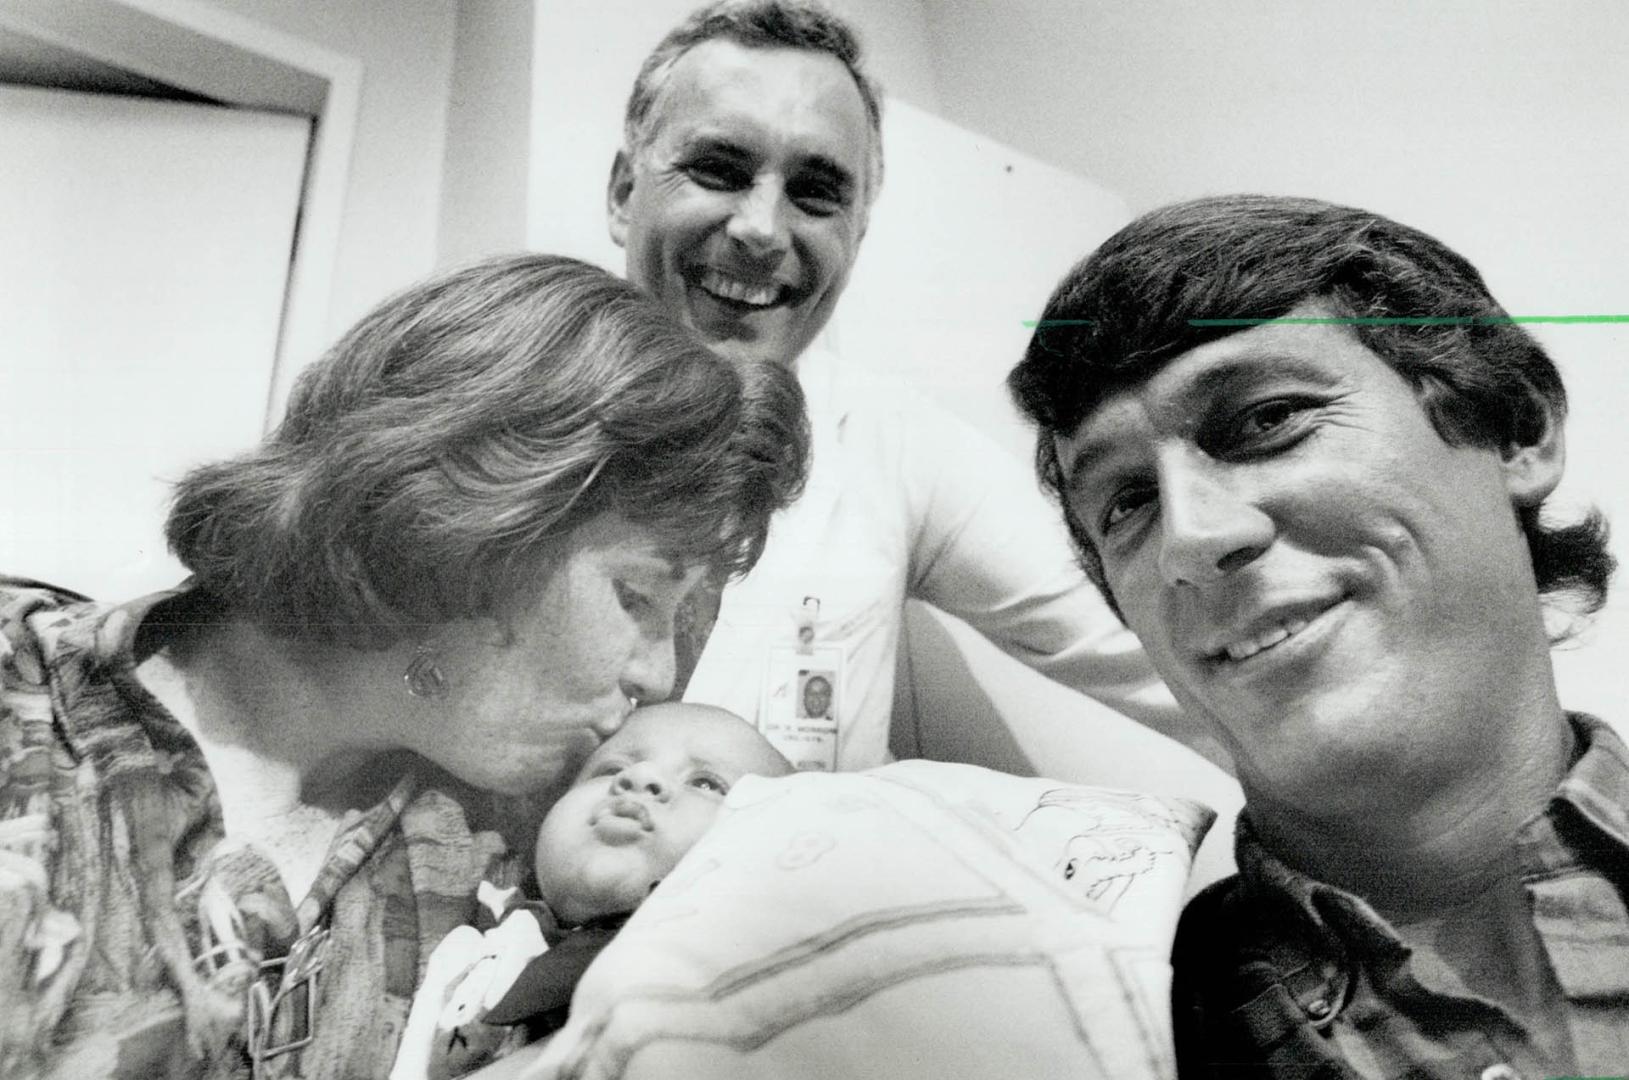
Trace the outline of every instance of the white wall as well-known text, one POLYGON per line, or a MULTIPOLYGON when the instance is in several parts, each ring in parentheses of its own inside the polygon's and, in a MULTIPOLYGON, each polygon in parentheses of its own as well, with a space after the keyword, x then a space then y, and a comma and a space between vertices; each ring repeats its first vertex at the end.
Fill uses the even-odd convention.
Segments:
POLYGON ((0 523, 0 572, 29 576, 109 601, 174 586, 186 574, 165 551, 162 531, 171 483, 191 467, 236 453, 259 435, 271 383, 311 124, 305 117, 200 104, 0 85, 0 146, 25 150, 0 154, 0 398, 9 408, 0 432, 0 489, 19 512, 0 523))
MULTIPOLYGON (((1330 0, 1226 0, 1201 6, 1177 0, 1009 0, 1001 5, 931 0, 928 11, 943 115, 974 130, 992 132, 1042 159, 1100 180, 1142 209, 1187 196, 1241 190, 1310 195, 1368 207, 1434 233, 1477 263, 1506 308, 1516 315, 1629 314, 1629 280, 1621 270, 1629 233, 1622 195, 1629 182, 1629 68, 1623 61, 1629 6, 1609 3, 1458 0, 1428 4, 1391 0, 1358 5, 1330 0)), ((1541 327, 1535 330, 1562 366, 1574 400, 1568 489, 1588 495, 1621 524, 1615 550, 1629 564, 1629 492, 1620 480, 1620 463, 1629 453, 1629 429, 1619 419, 1629 405, 1629 325, 1541 327)), ((1556 653, 1565 703, 1619 717, 1629 682, 1629 578, 1627 572, 1618 598, 1579 646, 1556 653)))
POLYGON ((533 11, 532 0, 483 0, 458 4, 441 196, 438 264, 451 264, 525 247, 531 150, 533 11))
MULTIPOLYGON (((244 103, 274 89, 279 108, 316 110, 325 82, 303 66, 308 59, 323 71, 362 69, 354 114, 346 85, 317 138, 338 130, 355 137, 344 163, 325 156, 317 171, 325 178, 347 176, 336 231, 302 249, 300 289, 316 281, 296 336, 286 320, 295 199, 307 170, 308 114, 268 118, 298 131, 292 154, 277 171, 256 163, 230 135, 231 122, 251 119, 242 109, 220 109, 222 130, 177 145, 148 138, 124 169, 81 171, 80 179, 115 176, 112 192, 85 193, 81 213, 41 218, 63 240, 61 256, 93 237, 118 247, 79 278, 101 282, 104 297, 71 321, 73 353, 88 364, 123 355, 125 374, 113 379, 64 367, 50 350, 19 360, 46 363, 40 381, 58 389, 80 376, 102 389, 81 395, 75 431, 101 434, 66 447, 28 431, 11 432, 34 454, 54 454, 65 521, 95 520, 92 539, 121 553, 111 558, 97 546, 58 545, 48 566, 8 556, 6 570, 38 573, 110 598, 173 583, 179 572, 162 557, 162 488, 185 466, 240 451, 260 437, 280 332, 301 346, 286 357, 291 368, 302 366, 376 301, 432 269, 452 44, 453 0, 279 0, 115 0, 54 6, 21 1, 7 5, 6 18, 39 27, 65 51, 108 57, 150 75, 244 103), (250 244, 243 228, 272 212, 261 199, 274 171, 283 196, 280 244, 275 230, 250 244), (112 393, 132 371, 155 402, 144 412, 151 434, 130 427, 130 393, 112 393), (212 179, 225 184, 224 196, 261 200, 210 218, 210 200, 187 185, 212 179), (258 298, 253 318, 209 290, 238 284, 253 275, 258 298), (119 463, 114 471, 92 465, 98 447, 119 463), (170 257, 183 239, 197 243, 192 258, 170 257), (181 214, 180 225, 167 225, 166 208, 181 214), (159 177, 157 190, 134 181, 159 177), (118 489, 104 497, 97 484, 118 489)), ((306 221, 328 218, 328 205, 311 209, 306 221)), ((35 273, 28 288, 55 288, 35 273)), ((34 318, 58 308, 28 304, 34 318)), ((44 154, 49 142, 32 136, 28 143, 44 154)), ((65 291, 54 299, 81 306, 65 291)), ((140 128, 123 132, 141 144, 140 128)))
POLYGON ((364 67, 361 99, 329 306, 330 340, 339 335, 381 299, 427 274, 435 266, 443 158, 453 57, 455 0, 277 0, 208 0, 213 6, 358 59, 364 67))

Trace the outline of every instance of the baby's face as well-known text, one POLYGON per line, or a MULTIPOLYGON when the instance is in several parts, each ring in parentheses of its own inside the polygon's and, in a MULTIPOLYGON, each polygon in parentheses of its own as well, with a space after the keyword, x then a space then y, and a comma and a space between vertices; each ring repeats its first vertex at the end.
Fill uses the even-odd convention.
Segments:
POLYGON ((544 898, 563 922, 576 923, 593 917, 633 910, 712 824, 730 787, 745 774, 784 775, 792 769, 752 726, 730 713, 712 707, 673 703, 642 708, 590 756, 571 788, 551 807, 539 831, 536 854, 538 884, 544 898))

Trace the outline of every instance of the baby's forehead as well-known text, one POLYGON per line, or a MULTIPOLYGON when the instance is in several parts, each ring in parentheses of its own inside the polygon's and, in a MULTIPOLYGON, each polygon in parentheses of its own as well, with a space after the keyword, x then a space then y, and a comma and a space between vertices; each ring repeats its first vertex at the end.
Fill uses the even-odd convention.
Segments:
POLYGON ((703 706, 675 704, 655 706, 633 713, 617 731, 590 756, 588 767, 610 756, 647 757, 654 756, 687 757, 699 764, 730 765, 749 763, 757 756, 761 737, 751 725, 729 713, 703 706))

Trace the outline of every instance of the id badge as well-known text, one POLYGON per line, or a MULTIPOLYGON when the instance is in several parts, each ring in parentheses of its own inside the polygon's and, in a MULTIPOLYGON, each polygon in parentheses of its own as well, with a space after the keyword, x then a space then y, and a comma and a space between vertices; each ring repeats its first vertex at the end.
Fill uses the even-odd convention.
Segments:
POLYGON ((844 656, 840 647, 814 645, 801 648, 777 647, 770 650, 758 714, 761 733, 800 771, 836 771, 839 721, 844 656))

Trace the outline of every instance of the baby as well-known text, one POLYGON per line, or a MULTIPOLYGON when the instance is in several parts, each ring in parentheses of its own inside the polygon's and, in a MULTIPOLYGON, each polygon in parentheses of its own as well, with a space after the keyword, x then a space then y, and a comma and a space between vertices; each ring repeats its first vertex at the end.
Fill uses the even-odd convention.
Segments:
POLYGON ((725 710, 703 705, 671 703, 639 709, 587 760, 572 787, 551 807, 540 828, 536 849, 537 883, 541 897, 565 926, 632 911, 712 824, 729 789, 744 775, 782 776, 793 768, 752 725, 725 710))
POLYGON ((730 788, 744 775, 783 776, 794 769, 753 726, 728 711, 704 705, 669 703, 639 709, 589 757, 570 788, 553 804, 541 824, 536 845, 536 878, 542 905, 524 905, 486 935, 462 926, 436 947, 406 1026, 392 1080, 445 1074, 449 1051, 457 1050, 459 1028, 477 1019, 500 1025, 526 1022, 536 1035, 559 1025, 579 975, 637 906, 711 826, 730 788))

